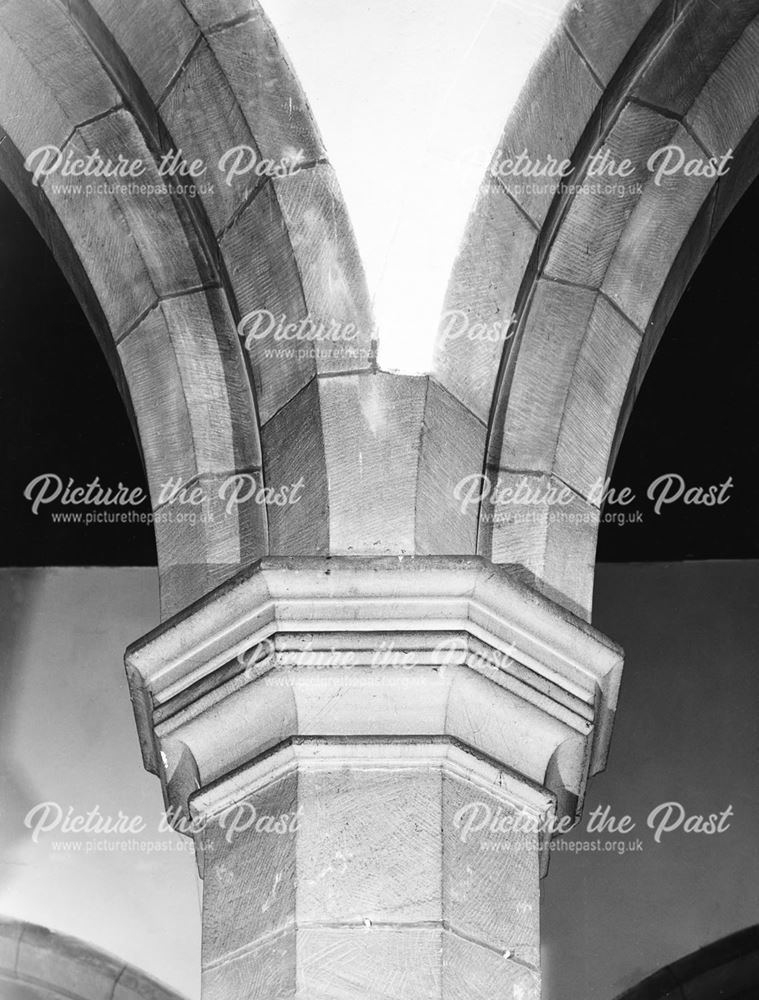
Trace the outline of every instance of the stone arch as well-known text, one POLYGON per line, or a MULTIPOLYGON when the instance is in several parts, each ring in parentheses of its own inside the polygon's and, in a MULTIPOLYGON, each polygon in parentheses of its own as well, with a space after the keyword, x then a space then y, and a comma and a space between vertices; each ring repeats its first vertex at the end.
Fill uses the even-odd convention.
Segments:
POLYGON ((718 996, 728 1000, 740 1000, 755 994, 759 981, 757 970, 759 959, 759 925, 754 925, 710 944, 664 967, 620 996, 617 1000, 681 1000, 690 996, 703 995, 718 996))
POLYGON ((525 479, 535 490, 566 490, 567 507, 542 507, 533 522, 493 521, 485 503, 479 512, 478 551, 497 562, 512 564, 546 593, 585 617, 590 615, 599 509, 598 485, 605 479, 645 372, 676 304, 714 236, 757 173, 759 2, 745 0, 720 10, 707 1, 615 4, 602 0, 572 6, 533 73, 502 135, 493 166, 528 150, 532 162, 569 159, 572 173, 562 182, 536 191, 490 169, 481 188, 449 286, 446 305, 485 325, 506 319, 509 334, 498 342, 438 341, 434 378, 487 427, 486 477, 508 488, 525 479), (734 155, 724 176, 656 176, 649 166, 651 156, 668 145, 680 147, 686 161, 734 155), (589 169, 604 152, 633 167, 620 192, 611 184, 594 191, 589 169))
POLYGON ((128 17, 114 0, 41 1, 3 0, 0 45, 9 83, 0 98, 0 176, 39 228, 77 295, 112 368, 135 425, 149 481, 156 528, 163 615, 179 610, 279 544, 278 513, 250 500, 227 510, 218 488, 232 475, 243 474, 276 487, 298 448, 323 454, 316 379, 372 365, 372 330, 363 276, 341 196, 302 91, 260 6, 248 0, 168 0, 157 18, 150 0, 131 3, 128 17), (208 169, 194 190, 81 193, 52 174, 35 183, 24 162, 35 150, 50 145, 67 154, 142 161, 140 184, 161 186, 159 165, 166 154, 179 149, 187 163, 200 159, 208 169), (256 309, 288 322, 355 323, 361 363, 337 349, 320 356, 292 351, 270 352, 269 345, 240 339, 239 320, 256 309), (296 441, 277 434, 277 416, 305 394, 312 410, 296 441), (229 179, 218 167, 221 154, 239 148, 247 163, 270 163, 262 174, 251 171, 229 179), (200 506, 166 502, 168 482, 204 497, 200 506))
POLYGON ((112 997, 116 1000, 137 1000, 148 997, 158 1000, 181 1000, 178 995, 144 973, 112 956, 76 939, 30 923, 0 917, 0 983, 4 996, 26 1000, 40 998, 86 998, 94 996, 112 997))

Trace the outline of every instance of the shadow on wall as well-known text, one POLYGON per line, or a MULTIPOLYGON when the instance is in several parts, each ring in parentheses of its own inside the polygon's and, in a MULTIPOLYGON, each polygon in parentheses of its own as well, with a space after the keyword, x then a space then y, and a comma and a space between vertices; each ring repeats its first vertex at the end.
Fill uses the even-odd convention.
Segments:
POLYGON ((549 872, 542 886, 542 934, 545 1000, 611 1000, 675 959, 759 922, 759 857, 755 848, 759 815, 756 769, 759 740, 759 561, 693 562, 675 564, 601 565, 597 568, 594 625, 625 648, 625 669, 607 769, 591 781, 582 820, 574 830, 553 842, 549 872))
POLYGON ((712 997, 721 1000, 754 1000, 759 994, 759 924, 725 938, 665 967, 622 995, 618 1000, 687 1000, 691 997, 712 997))
POLYGON ((114 957, 73 938, 58 934, 36 925, 0 918, 0 989, 3 1000, 50 1000, 54 997, 69 1000, 76 1000, 99 996, 117 997, 121 1000, 139 1000, 148 996, 154 1000, 181 1000, 180 996, 145 974, 114 957))
MULTIPOLYGON (((14 736, 15 706, 21 682, 20 673, 23 663, 22 651, 27 647, 31 629, 43 584, 44 570, 29 570, 23 573, 0 574, 0 606, 3 610, 0 620, 0 649, 3 653, 0 669, 0 804, 0 845, 2 856, 6 858, 27 831, 18 821, 40 798, 39 792, 35 787, 22 760, 14 752, 14 736)), ((0 887, 5 883, 9 870, 5 863, 0 863, 0 887)))
POLYGON ((191 996, 199 992, 200 932, 199 886, 191 840, 165 828, 160 783, 144 770, 123 662, 125 646, 157 625, 158 611, 156 570, 145 568, 0 569, 0 643, 0 769, 5 778, 0 813, 0 910, 17 920, 47 926, 86 941, 169 983, 171 988, 191 996))

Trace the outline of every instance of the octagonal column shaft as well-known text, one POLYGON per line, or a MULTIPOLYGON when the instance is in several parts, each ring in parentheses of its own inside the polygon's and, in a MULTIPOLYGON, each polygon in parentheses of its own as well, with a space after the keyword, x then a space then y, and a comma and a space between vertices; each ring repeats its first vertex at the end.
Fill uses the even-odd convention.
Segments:
POLYGON ((578 817, 588 777, 605 762, 621 668, 621 651, 579 620, 479 557, 265 559, 130 649, 126 661, 146 766, 161 777, 166 802, 179 827, 194 833, 203 885, 203 995, 206 1000, 533 1000, 539 996, 539 878, 545 867, 549 831, 578 817))
POLYGON ((490 763, 446 742, 335 742, 300 740, 274 752, 217 787, 194 798, 192 806, 204 876, 203 951, 203 995, 206 1000, 289 997, 331 1000, 433 1000, 484 1000, 539 997, 539 825, 552 812, 552 797, 505 774, 490 763), (519 818, 524 830, 500 832, 519 818))

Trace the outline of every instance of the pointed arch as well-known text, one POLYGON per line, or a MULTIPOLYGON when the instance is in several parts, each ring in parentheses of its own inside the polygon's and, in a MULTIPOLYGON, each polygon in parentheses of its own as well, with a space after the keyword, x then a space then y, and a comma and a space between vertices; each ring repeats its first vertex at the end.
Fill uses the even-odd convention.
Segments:
POLYGON ((486 461, 479 471, 508 490, 524 480, 537 491, 564 491, 566 506, 543 506, 531 522, 493 514, 484 503, 480 509, 477 550, 497 562, 513 564, 527 580, 584 617, 590 617, 600 496, 598 489, 611 467, 629 413, 660 338, 686 285, 725 219, 759 171, 759 71, 759 2, 745 0, 720 9, 706 0, 619 5, 606 0, 570 7, 562 26, 537 65, 507 126, 481 189, 450 281, 446 306, 488 326, 507 317, 509 335, 498 340, 439 340, 434 377, 487 428, 486 461), (529 184, 498 168, 525 149, 533 163, 568 160, 571 166, 563 182, 529 184), (597 165, 604 159, 629 165, 625 178, 604 176, 597 165), (686 172, 686 163, 718 166, 718 176, 686 172), (668 173, 657 173, 671 148, 668 173))
MULTIPOLYGON (((138 0, 128 10, 110 0, 39 1, 5 0, 0 4, 0 58, 6 68, 0 103, 0 176, 40 230, 77 295, 110 364, 136 428, 148 478, 154 511, 164 616, 181 609, 269 550, 280 512, 251 498, 229 507, 219 489, 234 474, 268 486, 298 442, 280 440, 272 426, 279 413, 319 377, 372 365, 372 331, 364 280, 342 198, 305 99, 270 24, 257 4, 232 0, 168 0, 157 19, 152 3, 138 0), (319 352, 280 350, 238 334, 239 321, 256 309, 289 323, 355 324, 360 362, 338 350, 319 352), (135 185, 80 184, 52 172, 35 179, 25 164, 39 163, 41 147, 54 147, 62 157, 138 161, 143 167, 135 185), (180 150, 186 163, 203 162, 207 171, 197 178, 177 177, 167 190, 164 156, 180 150), (169 485, 205 498, 198 506, 172 503, 169 485)), ((311 413, 301 435, 320 469, 324 461, 318 408, 311 413)), ((319 474, 309 502, 314 517, 326 495, 326 475, 319 474)))

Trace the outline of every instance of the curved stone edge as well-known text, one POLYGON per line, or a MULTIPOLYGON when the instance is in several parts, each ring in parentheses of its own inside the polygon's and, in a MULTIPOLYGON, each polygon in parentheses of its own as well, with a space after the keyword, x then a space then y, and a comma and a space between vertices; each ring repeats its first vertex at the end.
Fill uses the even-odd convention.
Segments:
POLYGON ((756 68, 759 3, 748 2, 732 8, 725 19, 707 2, 636 4, 623 11, 599 0, 585 14, 573 10, 540 59, 506 128, 499 152, 507 156, 527 147, 533 157, 550 152, 573 162, 573 181, 584 180, 591 156, 605 148, 633 158, 640 190, 621 205, 616 195, 605 200, 558 185, 542 199, 523 198, 503 181, 486 180, 451 280, 448 307, 463 309, 474 323, 513 317, 505 342, 466 344, 464 338, 439 349, 435 377, 479 419, 489 421, 486 477, 512 487, 518 479, 571 494, 569 511, 522 525, 509 515, 498 524, 482 504, 478 533, 478 551, 499 563, 513 564, 524 578, 583 617, 590 618, 600 503, 593 499, 609 470, 625 421, 666 322, 686 284, 738 196, 755 174, 756 68), (680 145, 688 156, 717 156, 725 143, 737 151, 733 172, 715 182, 678 177, 656 186, 644 168, 652 151, 671 141, 680 145), (551 95, 577 92, 584 101, 551 100, 551 95), (615 36, 614 46, 605 51, 602 40, 615 36))
MULTIPOLYGON (((280 535, 257 503, 242 504, 230 514, 214 499, 218 486, 233 475, 254 475, 258 485, 280 488, 269 469, 299 464, 298 436, 276 434, 294 394, 323 375, 375 370, 373 321, 362 266, 337 180, 326 158, 303 91, 261 6, 222 0, 215 3, 167 1, 158 20, 147 0, 135 0, 128 17, 110 0, 43 0, 36 6, 10 0, 4 7, 2 46, 8 66, 2 113, 8 135, 0 135, 0 165, 15 194, 49 244, 95 329, 132 414, 153 498, 163 613, 167 617, 277 545, 280 535), (147 164, 145 180, 157 181, 158 164, 169 150, 181 148, 188 158, 216 159, 221 149, 243 144, 275 162, 290 145, 303 145, 304 160, 290 174, 253 181, 246 175, 230 188, 218 179, 219 198, 200 190, 196 196, 173 192, 159 197, 73 196, 57 191, 50 178, 34 189, 22 164, 32 150, 51 141, 68 150, 74 141, 107 154, 122 152, 147 164), (295 323, 351 325, 359 334, 350 351, 335 343, 324 359, 307 351, 283 352, 272 361, 256 342, 248 349, 237 329, 243 315, 259 308, 295 323), (207 499, 194 521, 162 502, 168 482, 189 494, 200 484, 207 499), (245 53, 252 49, 262 56, 254 68, 245 53)), ((316 483, 326 482, 323 447, 311 462, 316 483)), ((321 411, 308 412, 308 434, 321 437, 321 411)), ((317 546, 329 529, 328 507, 314 535, 317 546)))
POLYGON ((738 997, 743 998, 754 994, 759 976, 759 925, 754 925, 702 948, 683 958, 665 966, 639 984, 620 995, 616 1000, 688 1000, 693 997, 721 995, 727 998, 738 997))
POLYGON ((0 983, 4 980, 22 983, 52 991, 57 996, 87 1000, 91 997, 107 996, 115 1000, 183 1000, 180 995, 138 969, 78 939, 58 933, 42 926, 5 917, 0 917, 0 983))
MULTIPOLYGON (((609 0, 592 0, 581 5, 569 4, 560 24, 536 62, 507 121, 493 159, 528 150, 533 159, 549 154, 571 160, 606 88, 628 58, 646 45, 645 33, 656 35, 670 26, 677 10, 676 0, 637 0, 624 6, 609 0), (604 64, 602 77, 597 69, 604 64)), ((471 214, 450 279, 444 310, 463 309, 473 322, 508 321, 517 309, 525 273, 537 272, 537 258, 543 227, 554 197, 549 191, 524 202, 512 196, 496 178, 491 178, 489 167, 471 214)), ((481 420, 488 421, 502 353, 508 351, 514 331, 507 326, 504 340, 478 343, 477 350, 466 350, 464 337, 450 344, 438 339, 434 377, 481 420)))

